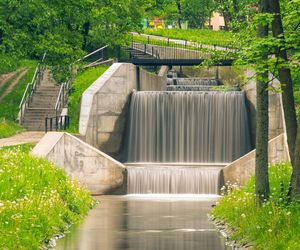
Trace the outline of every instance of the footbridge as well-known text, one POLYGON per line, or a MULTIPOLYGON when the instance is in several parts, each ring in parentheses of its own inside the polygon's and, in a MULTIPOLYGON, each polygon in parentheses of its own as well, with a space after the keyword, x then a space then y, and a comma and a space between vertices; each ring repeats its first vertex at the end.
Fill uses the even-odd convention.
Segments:
POLYGON ((151 36, 139 35, 133 34, 130 40, 131 40, 127 45, 120 47, 117 58, 119 62, 125 62, 134 64, 140 66, 190 66, 203 64, 205 60, 213 59, 215 66, 231 66, 235 57, 236 51, 232 48, 207 45, 182 40, 170 39, 158 39, 151 36))

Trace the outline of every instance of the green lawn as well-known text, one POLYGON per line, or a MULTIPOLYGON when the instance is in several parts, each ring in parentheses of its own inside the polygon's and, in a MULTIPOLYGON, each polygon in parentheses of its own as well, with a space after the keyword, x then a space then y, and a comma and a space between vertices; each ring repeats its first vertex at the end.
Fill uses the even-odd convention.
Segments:
POLYGON ((12 121, 4 119, 5 118, 0 118, 0 139, 9 137, 14 135, 24 130, 20 125, 12 121))
POLYGON ((149 28, 143 30, 143 33, 151 35, 155 35, 167 37, 177 39, 186 40, 194 42, 202 43, 203 44, 223 46, 233 47, 233 46, 235 42, 234 34, 230 32, 224 31, 214 31, 206 29, 189 29, 185 30, 177 29, 153 29, 149 28))
POLYGON ((234 231, 231 236, 231 240, 237 240, 240 244, 249 243, 256 249, 267 250, 281 250, 291 249, 289 250, 299 249, 300 229, 300 201, 289 204, 286 199, 289 183, 291 171, 291 166, 287 163, 274 165, 269 168, 270 180, 270 187, 271 193, 270 200, 261 206, 258 206, 255 200, 255 181, 254 177, 249 180, 245 187, 238 189, 229 190, 229 194, 222 198, 212 212, 212 215, 219 220, 227 223, 234 231))
POLYGON ((22 66, 20 67, 24 68, 24 67, 28 68, 28 72, 21 78, 19 82, 15 87, 0 103, 0 117, 5 118, 9 120, 14 121, 18 118, 17 117, 19 110, 19 105, 27 85, 27 83, 31 82, 32 78, 34 74, 37 63, 36 61, 32 61, 26 60, 28 61, 23 61, 21 62, 22 66))
POLYGON ((79 127, 80 102, 83 92, 103 74, 108 68, 108 66, 99 66, 94 68, 90 68, 82 72, 78 75, 77 76, 72 84, 71 95, 70 93, 69 101, 69 105, 70 125, 68 131, 74 133, 78 133, 79 127))
POLYGON ((45 160, 34 157, 28 154, 33 145, 24 145, 19 147, 14 147, 0 148, 0 245, 0 249, 26 249, 35 250, 47 245, 52 237, 57 234, 60 234, 68 230, 68 226, 81 220, 95 203, 87 191, 74 182, 69 179, 62 170, 45 160))

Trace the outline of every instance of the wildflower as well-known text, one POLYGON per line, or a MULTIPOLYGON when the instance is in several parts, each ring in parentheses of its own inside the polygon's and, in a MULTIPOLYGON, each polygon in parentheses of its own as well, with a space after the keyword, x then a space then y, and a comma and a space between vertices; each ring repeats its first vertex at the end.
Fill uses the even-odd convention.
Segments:
POLYGON ((269 211, 269 215, 273 214, 272 213, 272 211, 269 211))
POLYGON ((243 217, 244 219, 246 216, 244 213, 240 215, 243 217))
POLYGON ((272 229, 270 229, 267 231, 271 233, 272 231, 272 229))

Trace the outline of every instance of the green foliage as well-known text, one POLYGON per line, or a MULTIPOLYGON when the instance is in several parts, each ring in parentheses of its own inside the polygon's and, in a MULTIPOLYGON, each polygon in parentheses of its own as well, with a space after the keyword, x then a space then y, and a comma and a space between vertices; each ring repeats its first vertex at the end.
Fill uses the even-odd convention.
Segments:
POLYGON ((26 153, 29 146, 22 146, 21 148, 7 149, 0 149, 0 187, 1 191, 0 196, 0 249, 39 249, 48 244, 50 239, 56 234, 60 234, 66 231, 68 226, 81 220, 84 214, 85 216, 94 203, 88 192, 81 187, 75 182, 69 179, 62 170, 45 160, 36 158, 26 153))
POLYGON ((82 72, 78 75, 77 76, 72 84, 72 87, 71 92, 69 98, 69 114, 71 118, 70 126, 68 132, 78 133, 79 126, 79 122, 80 104, 81 97, 84 91, 108 69, 108 66, 98 66, 98 67, 86 69, 86 70, 82 72))
POLYGON ((18 63, 21 68, 28 68, 28 71, 22 78, 14 88, 0 103, 0 117, 3 117, 9 120, 14 121, 18 118, 17 117, 19 110, 19 105, 27 85, 27 83, 31 82, 32 78, 34 74, 35 70, 37 64, 36 61, 23 60, 18 63))
POLYGON ((162 36, 177 39, 186 40, 203 44, 213 45, 224 46, 232 47, 235 42, 235 39, 232 33, 224 31, 215 31, 203 29, 190 29, 186 30, 174 29, 145 29, 144 32, 145 34, 162 36))
POLYGON ((266 250, 281 249, 299 249, 300 225, 299 219, 300 213, 300 201, 292 203, 287 203, 287 195, 291 171, 291 167, 289 163, 281 163, 270 166, 269 170, 271 195, 270 200, 265 202, 262 206, 257 205, 255 193, 255 180, 253 176, 243 188, 239 188, 231 186, 227 195, 222 198, 212 212, 212 215, 218 220, 224 221, 227 224, 234 230, 229 240, 236 240, 241 244, 250 243, 256 249, 266 250))
POLYGON ((19 132, 23 131, 23 128, 19 125, 16 123, 12 121, 7 120, 3 118, 0 118, 0 139, 3 138, 11 137, 19 132))

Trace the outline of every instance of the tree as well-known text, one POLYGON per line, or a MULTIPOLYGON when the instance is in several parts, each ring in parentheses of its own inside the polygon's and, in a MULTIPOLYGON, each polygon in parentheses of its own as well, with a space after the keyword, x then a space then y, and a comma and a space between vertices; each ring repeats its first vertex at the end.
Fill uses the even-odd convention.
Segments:
MULTIPOLYGON (((268 77, 268 67, 264 64, 256 64, 257 79, 256 92, 257 93, 256 124, 256 166, 255 170, 256 182, 256 193, 257 199, 260 203, 269 198, 269 189, 268 166, 268 125, 269 121, 268 112, 268 77)), ((262 15, 262 19, 259 22, 257 28, 257 36, 258 40, 264 40, 268 35, 268 23, 264 19, 264 14, 268 12, 269 5, 267 0, 260 0, 259 11, 262 15)), ((267 61, 268 57, 268 50, 265 45, 263 41, 261 42, 262 46, 260 51, 261 61, 267 61)))
POLYGON ((279 0, 270 0, 270 10, 273 15, 272 29, 273 35, 276 40, 275 47, 275 54, 280 65, 278 67, 278 76, 280 81, 282 85, 282 95, 286 126, 288 143, 289 148, 289 152, 291 159, 293 170, 291 178, 291 188, 289 194, 292 199, 294 199, 300 195, 300 156, 299 158, 300 150, 300 123, 297 127, 297 120, 295 106, 293 81, 288 59, 286 43, 281 15, 281 11, 280 4, 279 0))

